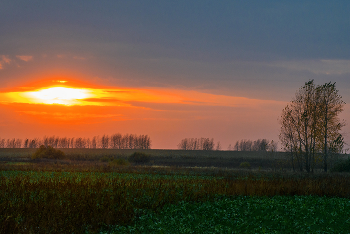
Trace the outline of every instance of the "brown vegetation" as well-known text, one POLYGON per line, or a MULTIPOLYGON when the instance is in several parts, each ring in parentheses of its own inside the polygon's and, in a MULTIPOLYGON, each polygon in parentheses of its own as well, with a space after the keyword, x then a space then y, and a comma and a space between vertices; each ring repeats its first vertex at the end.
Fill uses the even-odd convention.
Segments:
POLYGON ((210 174, 216 177, 205 179, 201 177, 171 179, 163 178, 154 179, 150 178, 141 178, 129 179, 104 177, 100 178, 75 178, 59 178, 57 174, 54 178, 42 178, 35 182, 28 176, 19 176, 12 178, 0 177, 1 200, 0 209, 1 213, 0 220, 1 233, 84 233, 87 229, 93 232, 97 231, 105 225, 127 225, 132 223, 138 215, 138 210, 150 209, 156 212, 165 205, 185 201, 200 202, 213 199, 219 196, 230 196, 245 195, 249 196, 302 195, 332 196, 350 198, 350 177, 346 174, 324 174, 312 175, 308 174, 276 173, 242 170, 194 169, 143 167, 139 166, 123 167, 94 167, 90 165, 63 165, 55 166, 48 164, 41 165, 37 163, 36 167, 0 164, 0 170, 55 170, 82 170, 87 172, 107 170, 136 174, 170 175, 174 176, 182 174, 201 175, 210 174))

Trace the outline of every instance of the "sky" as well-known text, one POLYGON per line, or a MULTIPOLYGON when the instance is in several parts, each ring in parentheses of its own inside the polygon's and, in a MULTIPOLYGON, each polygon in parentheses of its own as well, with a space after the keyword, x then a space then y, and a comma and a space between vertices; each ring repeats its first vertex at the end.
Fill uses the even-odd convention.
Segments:
MULTIPOLYGON (((221 142, 222 150, 242 139, 258 140, 262 138, 277 141, 280 127, 278 120, 282 110, 293 98, 296 92, 306 82, 313 79, 319 85, 329 82, 336 82, 336 86, 345 103, 350 102, 350 0, 322 1, 286 1, 282 0, 258 1, 157 0, 105 1, 48 1, 2 0, 0 7, 0 138, 17 138, 50 136, 85 137, 115 133, 148 134, 152 141, 152 148, 165 149, 175 149, 182 138, 208 137, 221 142)), ((346 104, 340 117, 346 121, 350 121, 350 107, 346 104)), ((346 143, 350 144, 350 128, 349 124, 342 129, 346 143)))

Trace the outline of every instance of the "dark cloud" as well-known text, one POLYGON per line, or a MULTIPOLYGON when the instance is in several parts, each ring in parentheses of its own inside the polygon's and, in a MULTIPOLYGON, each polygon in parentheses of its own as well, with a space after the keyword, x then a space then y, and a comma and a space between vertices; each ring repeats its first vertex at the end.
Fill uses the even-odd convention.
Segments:
MULTIPOLYGON (((189 1, 84 1, 84 5, 75 1, 4 1, 0 4, 0 54, 12 58, 21 55, 33 56, 33 60, 26 64, 0 62, 0 79, 5 80, 23 77, 24 72, 35 73, 43 68, 57 72, 64 69, 83 72, 88 77, 116 86, 142 87, 146 86, 169 87, 207 90, 211 92, 258 98, 288 100, 304 82, 313 79, 317 82, 337 81, 341 87, 349 88, 348 73, 329 73, 321 66, 310 65, 311 69, 304 66, 310 61, 331 60, 350 60, 350 1, 209 1, 205 0, 189 1), (56 55, 66 55, 59 59, 56 55)), ((331 70, 341 70, 336 63, 331 70)), ((5 87, 8 81, 3 81, 5 87)))
POLYGON ((0 15, 2 36, 0 38, 4 49, 11 45, 10 50, 18 46, 23 49, 25 42, 53 49, 69 49, 73 47, 78 50, 101 43, 110 43, 119 42, 143 47, 153 45, 158 47, 159 51, 154 51, 154 56, 163 56, 194 59, 215 60, 245 59, 254 60, 258 59, 303 58, 336 58, 349 59, 350 53, 350 30, 350 2, 346 1, 245 1, 116 1, 84 1, 84 5, 75 1, 23 1, 2 1, 0 15))

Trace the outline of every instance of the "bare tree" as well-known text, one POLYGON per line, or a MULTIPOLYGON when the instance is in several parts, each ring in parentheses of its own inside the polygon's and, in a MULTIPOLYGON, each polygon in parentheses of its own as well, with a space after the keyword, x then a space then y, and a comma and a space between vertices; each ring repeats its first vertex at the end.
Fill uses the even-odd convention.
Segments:
POLYGON ((322 109, 320 124, 322 128, 322 133, 323 142, 322 140, 323 148, 323 165, 325 173, 328 170, 329 152, 330 147, 332 151, 337 151, 335 146, 337 145, 338 147, 343 145, 343 137, 339 132, 345 123, 340 121, 338 117, 339 113, 343 111, 343 107, 345 103, 342 101, 342 97, 338 93, 338 91, 335 87, 335 83, 330 82, 316 88, 319 94, 320 98, 321 111, 322 109))
POLYGON ((184 150, 213 150, 215 145, 214 143, 214 139, 212 138, 184 138, 186 139, 182 139, 180 143, 178 144, 178 148, 184 150))
POLYGON ((5 148, 5 139, 0 139, 0 148, 5 148))
POLYGON ((234 147, 234 150, 239 151, 239 141, 237 141, 234 147))
POLYGON ((338 142, 338 148, 341 146, 342 138, 339 132, 343 124, 339 122, 337 116, 342 110, 343 104, 333 84, 328 83, 322 86, 315 87, 313 79, 304 85, 296 94, 295 98, 286 107, 282 112, 280 120, 281 126, 280 139, 284 148, 291 153, 293 167, 294 169, 294 158, 302 171, 304 168, 308 173, 314 170, 316 160, 315 155, 323 151, 324 170, 327 171, 328 151, 329 143, 328 138, 332 138, 333 142, 338 142))
POLYGON ((221 145, 220 141, 218 141, 216 146, 216 150, 219 151, 221 150, 221 145))
POLYGON ((98 140, 97 141, 98 137, 96 136, 95 135, 92 139, 91 148, 96 149, 97 148, 97 144, 98 140))

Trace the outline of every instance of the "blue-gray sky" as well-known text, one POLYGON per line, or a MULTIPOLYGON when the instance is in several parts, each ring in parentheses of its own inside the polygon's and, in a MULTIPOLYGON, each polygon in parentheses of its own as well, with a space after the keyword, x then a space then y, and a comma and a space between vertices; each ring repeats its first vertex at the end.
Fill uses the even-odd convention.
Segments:
MULTIPOLYGON (((322 84, 330 81, 335 82, 345 102, 350 103, 350 0, 326 1, 186 1, 47 1, 11 1, 5 0, 0 2, 0 80, 3 88, 13 88, 44 74, 54 73, 63 76, 70 74, 78 74, 88 81, 107 86, 169 88, 256 99, 288 102, 293 98, 297 89, 310 79, 314 79, 316 84, 322 84)), ((266 138, 277 140, 278 126, 276 112, 271 111, 271 119, 276 122, 266 134, 266 138)), ((249 134, 242 134, 241 138, 254 138, 253 129, 249 134)), ((214 134, 218 138, 229 135, 221 131, 214 134)), ((236 135, 229 140, 217 139, 226 142, 238 140, 240 136, 236 135)), ((261 129, 256 137, 263 137, 262 132, 269 129, 261 129)), ((350 117, 350 112, 345 110, 344 118, 350 117)), ((220 129, 219 125, 211 128, 220 129)), ((234 131, 234 123, 230 129, 234 131)))

